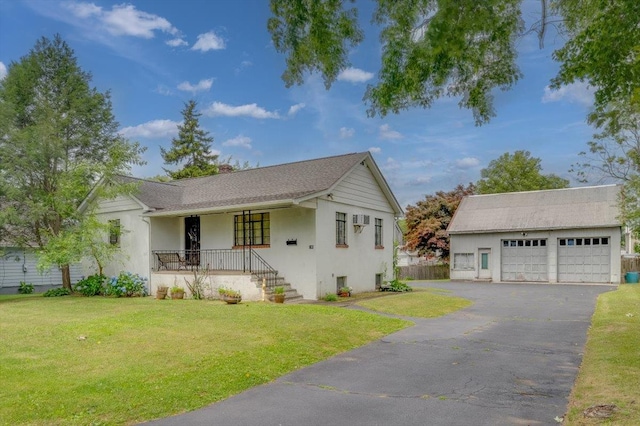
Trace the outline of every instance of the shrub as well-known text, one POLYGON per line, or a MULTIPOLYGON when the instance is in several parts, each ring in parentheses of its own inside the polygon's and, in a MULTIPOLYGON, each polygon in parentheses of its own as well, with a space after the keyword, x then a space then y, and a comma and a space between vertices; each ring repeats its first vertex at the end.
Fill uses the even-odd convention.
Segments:
POLYGON ((391 281, 390 280, 388 287, 388 291, 397 292, 406 292, 414 290, 408 285, 396 279, 395 279, 391 281))
POLYGON ((324 298, 325 301, 331 302, 336 301, 338 300, 338 296, 335 294, 331 293, 327 293, 324 298))
POLYGON ((104 293, 105 289, 105 284, 107 280, 107 277, 103 275, 93 275, 81 280, 75 285, 74 290, 75 291, 85 296, 94 296, 99 295, 104 293))
POLYGON ((18 293, 23 294, 32 294, 34 291, 34 285, 31 283, 29 283, 22 281, 19 283, 18 293))
POLYGON ((107 284, 105 290, 105 295, 120 297, 146 296, 147 294, 146 284, 147 278, 141 277, 140 275, 122 271, 117 277, 112 277, 107 284))
POLYGON ((64 288, 56 288, 48 290, 42 295, 45 297, 52 297, 67 296, 71 294, 71 293, 68 289, 64 288))

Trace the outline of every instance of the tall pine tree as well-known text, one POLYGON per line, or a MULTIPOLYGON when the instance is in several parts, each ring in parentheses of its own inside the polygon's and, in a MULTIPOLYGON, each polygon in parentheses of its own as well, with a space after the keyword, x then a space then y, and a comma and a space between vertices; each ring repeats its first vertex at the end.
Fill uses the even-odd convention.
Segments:
POLYGON ((174 171, 164 168, 165 172, 173 179, 179 179, 212 175, 217 174, 218 170, 216 162, 218 155, 211 153, 211 144, 214 139, 210 136, 208 132, 200 128, 199 118, 202 114, 197 112, 196 108, 197 104, 195 100, 191 100, 186 103, 182 112, 183 118, 183 123, 178 126, 179 134, 177 138, 173 138, 171 147, 168 151, 161 147, 161 154, 166 164, 182 165, 181 169, 174 171))

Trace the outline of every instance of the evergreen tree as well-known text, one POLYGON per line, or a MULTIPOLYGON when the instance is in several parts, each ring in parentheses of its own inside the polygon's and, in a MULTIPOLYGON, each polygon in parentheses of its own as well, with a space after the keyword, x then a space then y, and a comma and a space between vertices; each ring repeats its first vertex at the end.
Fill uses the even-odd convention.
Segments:
POLYGON ((216 163, 218 156, 211 153, 211 144, 214 139, 210 136, 208 132, 200 128, 199 118, 202 114, 197 112, 196 108, 197 104, 195 100, 191 100, 186 103, 182 112, 183 118, 183 123, 178 126, 179 134, 177 138, 173 138, 171 147, 168 151, 161 147, 161 154, 166 164, 182 165, 181 169, 174 171, 164 169, 169 176, 174 179, 179 179, 212 175, 217 174, 218 170, 216 163))
MULTIPOLYGON (((0 82, 0 207, 0 237, 6 243, 17 246, 39 248, 41 268, 56 263, 61 269, 63 286, 70 289, 69 263, 79 261, 100 243, 98 236, 100 229, 91 210, 79 212, 79 206, 100 178, 109 180, 112 175, 128 172, 130 164, 139 164, 142 151, 136 143, 131 143, 118 134, 118 125, 112 113, 109 92, 104 94, 90 87, 91 75, 80 68, 73 51, 57 34, 52 40, 42 37, 30 52, 19 61, 10 63, 5 79, 0 82)), ((100 185, 95 194, 114 196, 120 190, 118 186, 100 185)))

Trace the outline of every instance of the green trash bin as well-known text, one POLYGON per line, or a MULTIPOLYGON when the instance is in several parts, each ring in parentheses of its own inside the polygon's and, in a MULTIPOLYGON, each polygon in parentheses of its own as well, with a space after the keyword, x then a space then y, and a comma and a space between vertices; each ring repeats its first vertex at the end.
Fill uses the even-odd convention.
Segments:
POLYGON ((627 272, 625 275, 625 280, 627 284, 637 284, 639 281, 639 273, 637 272, 627 272))

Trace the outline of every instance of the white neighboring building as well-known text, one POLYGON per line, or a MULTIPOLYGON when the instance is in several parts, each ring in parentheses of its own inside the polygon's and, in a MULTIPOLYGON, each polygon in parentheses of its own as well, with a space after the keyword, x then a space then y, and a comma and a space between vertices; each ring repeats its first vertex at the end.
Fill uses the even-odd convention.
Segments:
POLYGON ((395 219, 402 214, 402 210, 370 153, 364 152, 226 173, 206 177, 171 181, 166 183, 123 177, 124 182, 139 182, 139 190, 133 194, 110 200, 93 200, 90 196, 86 202, 99 202, 98 216, 122 231, 113 240, 122 247, 122 256, 104 269, 106 273, 115 275, 122 269, 150 277, 151 294, 160 285, 184 285, 184 279, 192 280, 192 268, 208 268, 212 273, 209 280, 213 287, 222 285, 241 289, 244 299, 261 299, 260 281, 266 277, 269 288, 286 281, 306 299, 318 299, 342 286, 351 286, 354 292, 373 290, 385 280, 383 272, 392 270, 395 219))
POLYGON ((621 279, 620 249, 621 245, 621 224, 619 220, 618 198, 621 187, 617 185, 600 186, 499 194, 467 196, 462 200, 448 228, 451 246, 450 275, 452 280, 489 280, 497 282, 521 281, 558 283, 573 282, 619 283, 621 279))

